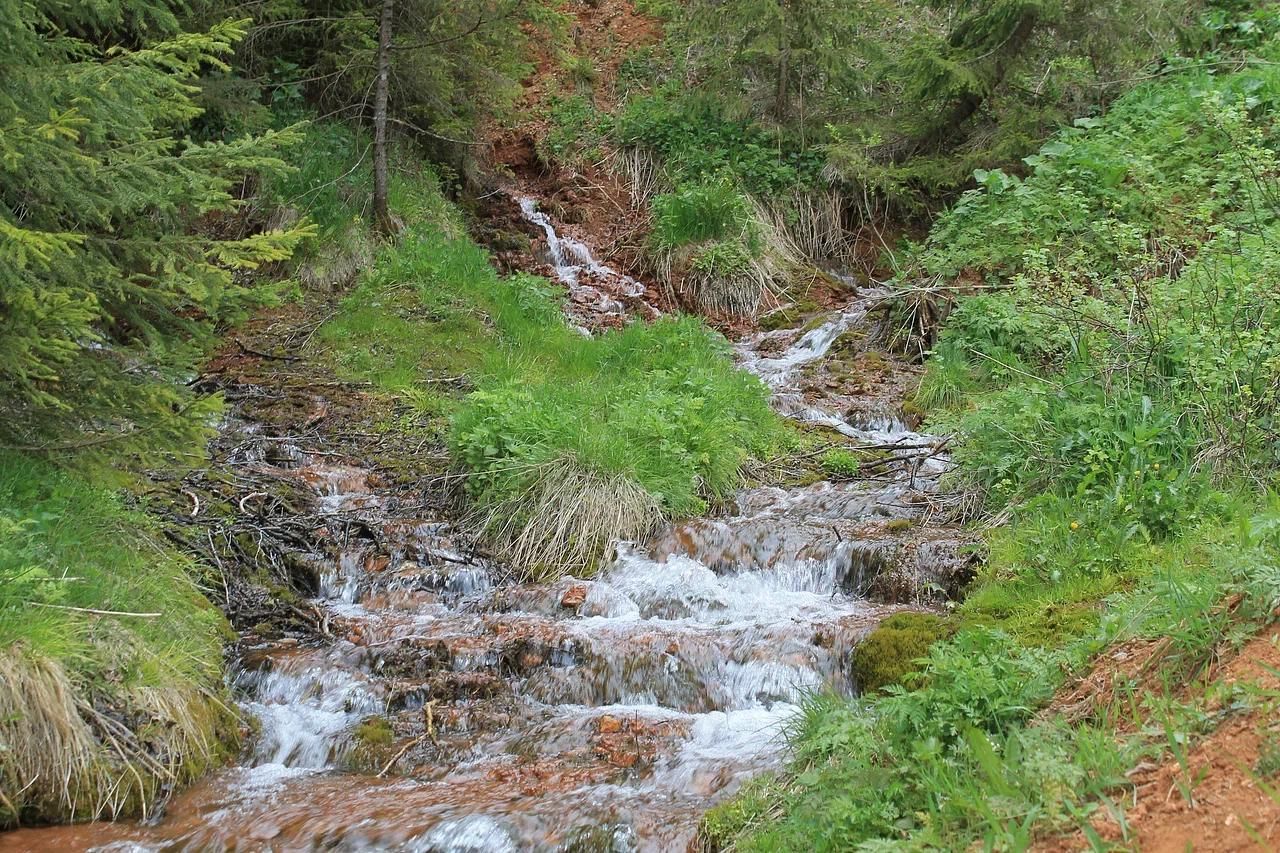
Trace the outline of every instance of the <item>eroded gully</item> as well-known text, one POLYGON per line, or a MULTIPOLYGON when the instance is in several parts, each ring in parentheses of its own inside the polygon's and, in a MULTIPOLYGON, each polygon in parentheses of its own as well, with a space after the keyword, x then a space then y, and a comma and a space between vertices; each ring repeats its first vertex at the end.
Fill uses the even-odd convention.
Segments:
MULTIPOLYGON (((213 775, 175 798, 157 822, 64 830, 59 844, 134 850, 235 848, 444 851, 571 850, 682 850, 692 843, 702 813, 752 775, 782 765, 785 729, 806 693, 825 689, 853 695, 850 651, 888 612, 937 600, 966 572, 966 549, 955 531, 921 522, 925 506, 946 463, 938 438, 908 428, 895 395, 910 368, 876 359, 880 373, 849 384, 845 359, 865 355, 868 312, 885 294, 873 288, 856 292, 843 307, 796 329, 755 334, 735 344, 739 364, 768 383, 779 411, 880 451, 873 472, 857 480, 746 488, 726 513, 678 523, 647 545, 623 543, 597 577, 535 586, 509 582, 452 523, 382 494, 367 470, 293 447, 259 441, 253 423, 235 422, 237 464, 306 484, 328 528, 373 530, 320 561, 314 605, 324 612, 331 642, 272 642, 245 649, 233 676, 236 695, 258 731, 240 765, 213 775)), ((525 201, 523 214, 545 234, 545 262, 570 292, 569 314, 585 331, 631 315, 656 316, 640 283, 612 271, 525 201)))

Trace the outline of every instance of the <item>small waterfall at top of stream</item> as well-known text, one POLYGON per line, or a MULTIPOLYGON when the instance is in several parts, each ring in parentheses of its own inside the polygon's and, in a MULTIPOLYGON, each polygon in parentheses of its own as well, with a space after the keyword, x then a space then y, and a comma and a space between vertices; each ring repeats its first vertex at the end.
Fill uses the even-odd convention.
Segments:
POLYGON ((596 260, 587 245, 571 237, 560 235, 547 215, 539 211, 535 199, 521 197, 516 200, 525 219, 542 230, 546 241, 546 254, 553 276, 568 289, 569 301, 566 310, 570 317, 582 324, 603 320, 621 321, 627 318, 629 305, 651 320, 662 314, 643 299, 646 289, 642 283, 596 260))
MULTIPOLYGON (((261 732, 241 766, 214 775, 177 798, 156 826, 101 826, 92 838, 117 850, 304 849, 440 851, 605 850, 673 851, 689 846, 702 813, 752 775, 781 765, 785 728, 807 693, 825 688, 851 695, 850 650, 903 598, 904 584, 965 560, 954 534, 920 525, 912 536, 901 536, 903 519, 916 519, 944 464, 937 438, 911 431, 893 405, 858 407, 858 397, 808 381, 842 335, 858 328, 882 292, 868 289, 812 329, 761 333, 736 344, 740 363, 768 383, 780 412, 905 456, 863 479, 743 490, 730 513, 675 524, 647 547, 623 543, 596 578, 514 586, 468 548, 447 520, 419 517, 379 495, 366 472, 294 449, 292 467, 270 468, 248 435, 236 464, 255 464, 309 484, 330 529, 356 524, 378 531, 321 569, 315 604, 333 620, 333 642, 317 645, 281 642, 246 652, 233 684, 261 732), (364 721, 377 714, 390 717, 395 740, 371 763, 360 763, 364 721), (379 775, 403 755, 405 777, 379 775)), ((620 315, 645 293, 642 285, 596 261, 583 244, 559 235, 550 220, 525 199, 520 208, 545 233, 551 262, 580 321, 620 315)))

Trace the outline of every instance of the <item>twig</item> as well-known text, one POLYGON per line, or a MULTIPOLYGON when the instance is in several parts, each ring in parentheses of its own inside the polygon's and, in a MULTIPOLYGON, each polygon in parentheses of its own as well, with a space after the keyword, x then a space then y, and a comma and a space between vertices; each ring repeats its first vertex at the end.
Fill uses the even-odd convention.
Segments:
POLYGON ((197 494, 193 491, 184 489, 181 494, 183 494, 191 499, 193 503, 193 507, 190 513, 190 518, 196 518, 199 514, 201 510, 201 503, 197 494))
POLYGON ((253 355, 262 358, 290 362, 299 360, 299 356, 284 355, 280 355, 269 353, 249 347, 241 339, 236 339, 236 343, 240 350, 246 354, 253 355))
POLYGON ((434 699, 426 703, 425 708, 427 731, 404 746, 385 764, 376 776, 380 778, 385 776, 389 771, 408 751, 429 737, 431 738, 433 743, 437 743, 433 721, 432 706, 438 701, 434 699))
POLYGON ((123 616, 145 618, 153 618, 163 616, 162 612, 134 612, 106 610, 54 604, 42 602, 31 601, 27 603, 40 607, 101 615, 123 616))
POLYGON ((427 640, 434 639, 430 636, 424 635, 407 635, 409 636, 396 637, 385 640, 364 644, 363 648, 368 649, 377 648, 398 643, 420 640, 427 640))

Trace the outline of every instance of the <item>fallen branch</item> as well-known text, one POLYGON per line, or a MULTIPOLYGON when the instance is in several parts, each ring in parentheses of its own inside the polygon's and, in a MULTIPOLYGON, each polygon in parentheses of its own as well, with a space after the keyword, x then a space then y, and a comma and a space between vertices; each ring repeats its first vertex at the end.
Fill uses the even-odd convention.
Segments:
POLYGON ((395 764, 411 749, 429 737, 434 744, 438 744, 434 726, 432 708, 438 700, 432 699, 423 706, 426 719, 427 731, 404 746, 385 764, 376 776, 380 778, 384 777, 395 764))
POLYGON ((246 354, 255 356, 266 359, 290 362, 299 360, 298 356, 272 354, 249 347, 242 341, 236 338, 236 343, 241 351, 246 354))

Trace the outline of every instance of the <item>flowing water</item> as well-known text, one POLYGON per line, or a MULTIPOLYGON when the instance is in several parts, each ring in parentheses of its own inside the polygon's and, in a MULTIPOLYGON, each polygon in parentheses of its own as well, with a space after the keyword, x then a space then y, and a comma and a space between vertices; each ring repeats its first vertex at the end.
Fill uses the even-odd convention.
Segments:
MULTIPOLYGON (((58 830, 61 848, 97 845, 110 850, 299 849, 446 851, 567 850, 683 850, 693 841, 701 814, 748 778, 783 762, 785 733, 806 693, 824 689, 854 694, 849 655, 861 638, 904 600, 928 598, 937 567, 963 564, 962 546, 953 535, 921 525, 911 537, 902 537, 903 520, 917 519, 944 463, 936 438, 911 431, 890 403, 861 406, 848 396, 806 389, 805 378, 843 334, 860 326, 880 293, 870 289, 808 331, 762 333, 737 344, 739 362, 769 385, 780 412, 903 455, 867 479, 743 490, 731 512, 675 525, 647 546, 623 542, 597 577, 540 585, 510 584, 445 518, 420 518, 377 491, 366 472, 294 449, 267 460, 249 437, 238 461, 307 483, 331 530, 361 526, 378 534, 354 539, 319 571, 315 604, 325 610, 334 639, 317 646, 288 641, 245 650, 233 686, 259 731, 239 767, 218 773, 177 797, 154 825, 106 825, 58 830), (378 739, 370 718, 390 721, 378 739)), ((626 310, 623 298, 640 299, 644 287, 596 261, 582 244, 562 237, 532 203, 523 204, 527 217, 545 231, 555 274, 573 293, 583 322, 626 310)), ((34 848, 57 850, 36 833, 34 848)))

